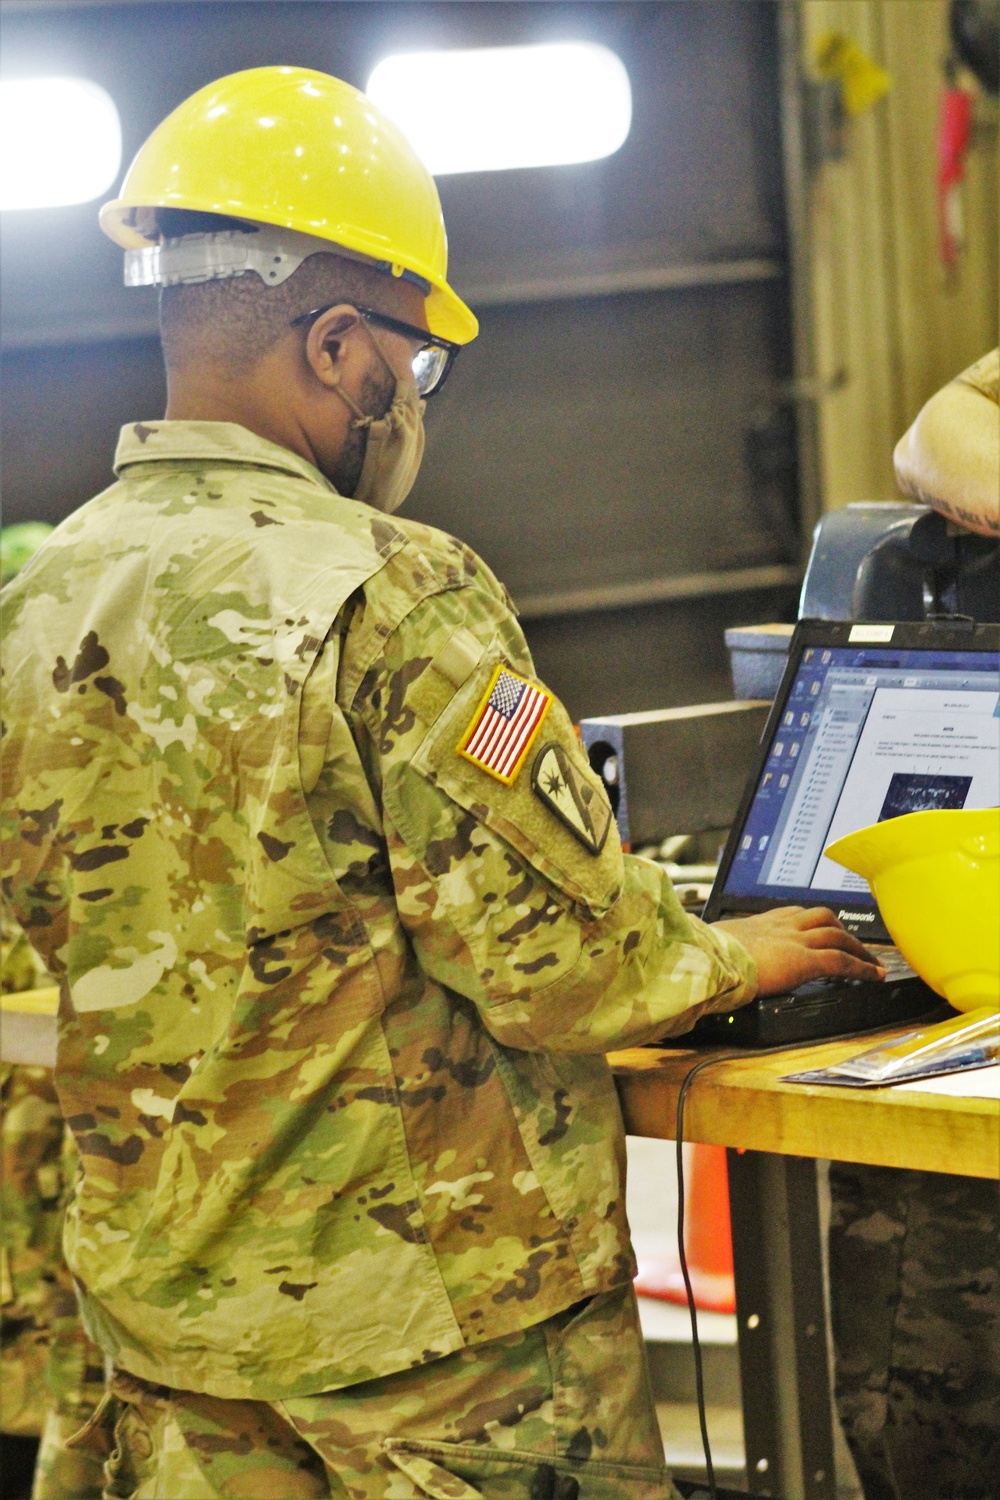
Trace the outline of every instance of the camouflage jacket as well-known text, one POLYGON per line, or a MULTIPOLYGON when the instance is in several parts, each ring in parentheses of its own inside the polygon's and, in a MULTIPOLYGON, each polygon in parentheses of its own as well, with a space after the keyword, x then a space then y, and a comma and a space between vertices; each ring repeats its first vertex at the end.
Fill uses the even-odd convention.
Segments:
MULTIPOLYGON (((53 1309, 55 1269, 60 1260, 63 1125, 50 1073, 45 1068, 0 1064, 0 1384, 0 1431, 22 1435, 41 1435, 49 1399, 45 1378, 53 1309)), ((5 994, 17 994, 52 984, 21 930, 8 917, 0 920, 0 989, 5 994)))
MULTIPOLYGON (((65 1237, 91 1334, 120 1366, 153 1381, 232 1398, 280 1399, 361 1382, 527 1326, 634 1274, 624 1209, 622 1123, 604 1051, 688 1027, 701 1012, 750 998, 756 977, 740 944, 686 917, 657 866, 623 854, 612 826, 600 853, 585 845, 532 789, 531 755, 509 785, 457 752, 501 664, 534 683, 532 663, 506 594, 482 562, 451 537, 340 497, 308 462, 233 425, 166 421, 125 428, 116 458, 119 482, 66 520, 2 596, 5 647, 4 832, 7 899, 63 987, 56 1086, 85 1165, 65 1237)), ((605 798, 560 704, 551 701, 539 743, 560 746, 586 799, 605 798)))

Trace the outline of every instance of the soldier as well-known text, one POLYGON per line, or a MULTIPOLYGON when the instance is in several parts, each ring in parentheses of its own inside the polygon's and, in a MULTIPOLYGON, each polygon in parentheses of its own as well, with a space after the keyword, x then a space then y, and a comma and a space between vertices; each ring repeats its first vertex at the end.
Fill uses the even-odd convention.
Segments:
POLYGON ((998 406, 998 381, 1000 377, 1000 356, 994 348, 931 397, 897 445, 894 456, 897 480, 903 492, 934 507, 959 527, 989 537, 1000 537, 1000 410, 998 406))
MULTIPOLYGON (((1000 1189, 995 1182, 959 1176, 835 1163, 831 1169, 830 1263, 838 1409, 867 1500, 986 1500, 995 1495, 1000 1464, 1000 1189)), ((1000 534, 1000 422, 997 350, 992 351, 932 397, 895 448, 900 488, 937 508, 957 524, 985 535, 1000 534)))
MULTIPOLYGON (((77 1162, 71 1134, 64 1126, 49 1069, 0 1062, 2 1176, 0 1182, 2 1241, 2 1310, 0 1314, 0 1426, 4 1439, 4 1475, 12 1497, 31 1492, 34 1500, 101 1500, 101 1472, 86 1456, 67 1452, 65 1442, 90 1416, 104 1393, 103 1357, 83 1331, 61 1245, 65 1205, 77 1162)), ((18 925, 6 915, 0 919, 0 988, 7 995, 36 991, 53 983, 18 925)), ((14 578, 52 529, 46 523, 32 522, 6 526, 0 534, 0 584, 14 578)))
MULTIPOLYGON (((57 1208, 61 1187, 58 1166, 62 1126, 57 1099, 47 1070, 1 1064, 0 1079, 3 1113, 0 1129, 3 1169, 0 1191, 2 1241, 0 1245, 2 1298, 0 1315, 0 1426, 4 1439, 4 1468, 9 1477, 21 1456, 25 1461, 29 1488, 33 1446, 28 1440, 39 1439, 48 1403, 45 1373, 51 1318, 51 1264, 57 1259, 61 1218, 57 1208)), ((47 982, 39 962, 15 924, 6 919, 0 926, 1 985, 4 995, 29 991, 47 982)))
POLYGON ((447 283, 444 229, 434 183, 397 130, 357 91, 320 73, 274 67, 223 78, 180 106, 145 144, 101 224, 128 251, 127 278, 161 284, 168 416, 125 428, 116 454, 117 483, 64 522, 4 598, 8 899, 63 984, 56 1086, 84 1163, 65 1241, 90 1331, 117 1368, 108 1400, 77 1441, 107 1459, 109 1496, 561 1497, 670 1496, 631 1288, 634 1265, 624 1213, 622 1125, 605 1051, 688 1028, 699 1015, 815 975, 881 973, 825 909, 793 910, 709 929, 685 915, 658 866, 622 853, 605 790, 584 759, 564 709, 537 678, 507 593, 468 547, 422 524, 388 519, 410 489, 422 452, 422 413, 477 324, 447 283))
MULTIPOLYGON (((75 1173, 77 1157, 71 1134, 65 1129, 48 1068, 4 1065, 0 1069, 3 1103, 2 1141, 3 1163, 2 1205, 4 1278, 0 1372, 0 1406, 4 1438, 40 1438, 31 1482, 32 1450, 24 1445, 24 1495, 36 1500, 101 1500, 101 1466, 87 1453, 68 1450, 65 1443, 89 1419, 104 1395, 104 1357, 87 1336, 80 1320, 72 1280, 62 1253, 62 1231, 67 1199, 75 1173)), ((15 1483, 11 1460, 5 1456, 4 1469, 8 1485, 15 1483)))

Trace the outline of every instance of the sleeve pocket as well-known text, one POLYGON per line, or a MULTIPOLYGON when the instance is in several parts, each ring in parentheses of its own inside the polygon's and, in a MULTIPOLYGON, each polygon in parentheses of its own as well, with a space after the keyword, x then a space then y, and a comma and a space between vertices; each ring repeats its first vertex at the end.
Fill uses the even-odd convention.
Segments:
POLYGON ((443 711, 413 757, 411 768, 502 839, 572 903, 583 907, 594 917, 603 916, 619 897, 624 876, 623 856, 613 815, 605 832, 605 813, 611 814, 603 784, 590 768, 564 707, 553 697, 538 732, 513 782, 508 785, 459 754, 459 748, 475 718, 497 667, 504 660, 496 647, 490 650, 443 711), (572 766, 578 788, 591 790, 603 839, 600 849, 591 848, 533 788, 533 768, 553 745, 559 747, 572 766))

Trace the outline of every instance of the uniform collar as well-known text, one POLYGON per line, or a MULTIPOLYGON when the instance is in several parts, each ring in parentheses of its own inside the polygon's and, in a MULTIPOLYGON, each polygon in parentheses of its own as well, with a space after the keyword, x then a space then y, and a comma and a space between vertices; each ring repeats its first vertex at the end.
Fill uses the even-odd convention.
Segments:
POLYGON ((182 420, 161 420, 130 424, 122 428, 114 460, 114 472, 118 475, 126 468, 160 462, 200 462, 223 463, 268 468, 307 480, 335 493, 335 489, 316 467, 305 459, 235 423, 182 420))

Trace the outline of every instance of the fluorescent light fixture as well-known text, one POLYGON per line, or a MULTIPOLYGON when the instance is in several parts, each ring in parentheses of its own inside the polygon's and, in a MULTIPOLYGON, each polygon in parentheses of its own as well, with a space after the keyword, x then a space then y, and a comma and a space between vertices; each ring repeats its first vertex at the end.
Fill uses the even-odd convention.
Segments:
POLYGON ((0 209, 34 209, 90 202, 105 192, 115 181, 121 162, 121 129, 117 108, 105 89, 85 79, 50 77, 0 81, 0 209))
POLYGON ((367 85, 367 95, 398 124, 433 175, 582 163, 607 157, 619 149, 629 134, 632 110, 630 81, 624 64, 612 50, 595 43, 571 42, 534 45, 420 52, 387 57, 376 66, 367 85))

